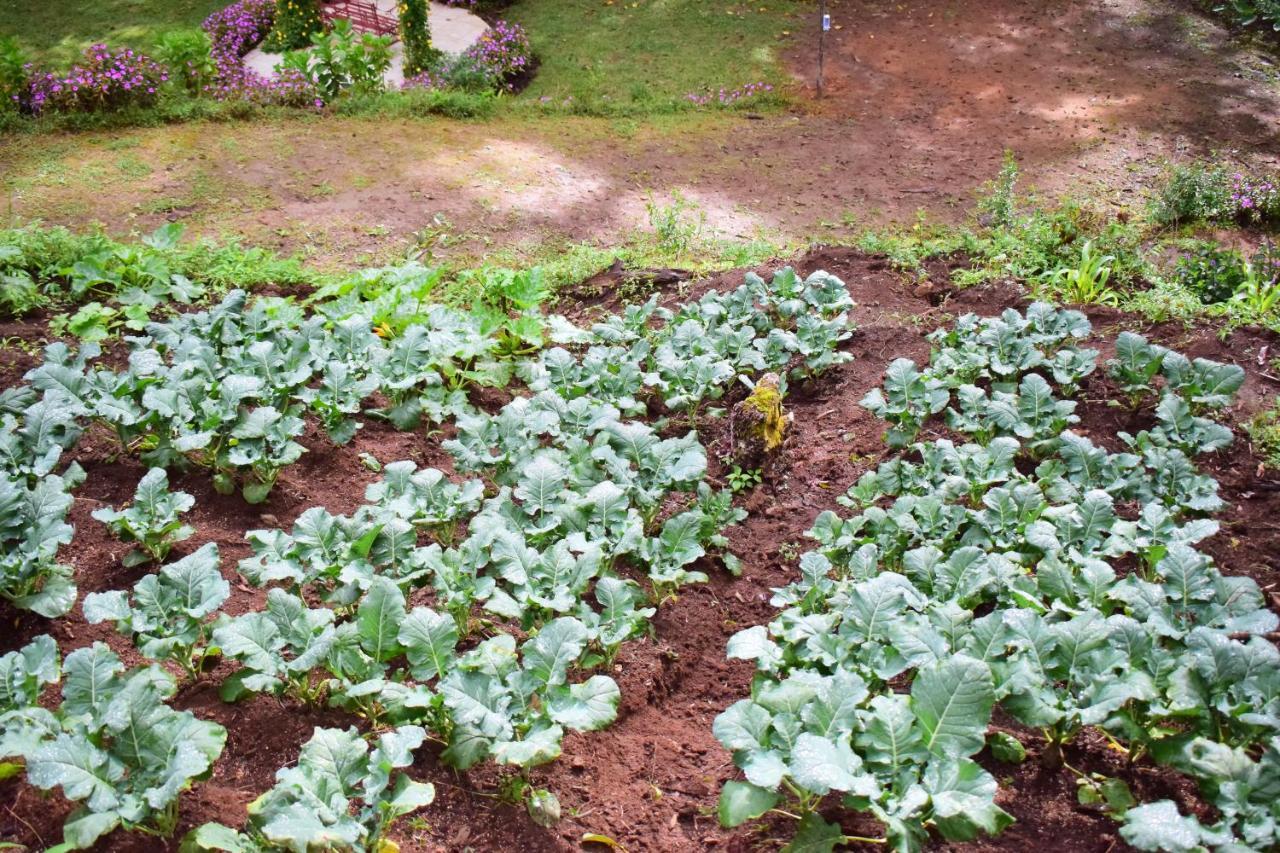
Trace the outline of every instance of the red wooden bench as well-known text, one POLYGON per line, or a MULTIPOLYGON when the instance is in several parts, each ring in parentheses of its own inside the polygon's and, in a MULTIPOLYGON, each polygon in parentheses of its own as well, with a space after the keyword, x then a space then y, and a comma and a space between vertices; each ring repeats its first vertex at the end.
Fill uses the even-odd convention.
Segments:
POLYGON ((344 19, 350 22, 354 29, 381 35, 396 35, 398 31, 396 20, 381 13, 375 4, 366 0, 334 0, 324 5, 323 14, 326 20, 344 19))

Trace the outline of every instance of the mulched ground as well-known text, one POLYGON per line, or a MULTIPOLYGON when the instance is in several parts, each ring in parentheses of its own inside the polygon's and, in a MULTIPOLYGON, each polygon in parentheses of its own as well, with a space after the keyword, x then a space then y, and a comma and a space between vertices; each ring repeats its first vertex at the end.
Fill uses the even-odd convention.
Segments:
MULTIPOLYGON (((729 756, 710 734, 713 717, 749 691, 751 665, 724 659, 725 642, 735 631, 771 619, 770 589, 790 582, 811 521, 866 470, 885 459, 881 424, 857 405, 894 357, 928 358, 927 332, 965 310, 988 314, 1022 303, 1019 289, 1009 284, 952 292, 943 284, 922 288, 888 268, 885 260, 842 249, 820 249, 790 260, 804 274, 824 268, 845 280, 855 300, 858 331, 845 346, 856 358, 810 386, 794 387, 786 402, 795 422, 781 459, 766 472, 763 484, 741 498, 752 516, 729 536, 745 567, 738 579, 712 566, 710 583, 687 589, 657 614, 654 637, 624 647, 614 672, 624 695, 617 723, 601 733, 567 735, 561 760, 531 773, 535 783, 555 791, 565 810, 559 826, 545 830, 496 796, 503 775, 490 764, 462 774, 440 765, 434 752, 424 748, 410 773, 438 788, 435 804, 398 824, 393 835, 405 851, 577 850, 584 833, 602 833, 631 851, 772 850, 789 829, 781 819, 727 832, 714 818, 719 787, 735 773, 729 756)), ((198 499, 188 519, 198 533, 174 551, 177 558, 212 540, 218 543, 233 592, 226 609, 233 614, 260 607, 264 596, 234 575, 235 563, 250 553, 243 534, 253 528, 288 524, 314 504, 342 514, 356 509, 374 476, 357 459, 365 451, 386 462, 405 458, 449 470, 449 457, 439 449, 449 431, 401 433, 370 420, 346 449, 334 448, 312 427, 303 442, 311 451, 283 474, 269 501, 258 508, 215 494, 201 473, 175 476, 173 484, 198 499)), ((230 706, 218 701, 215 683, 231 669, 224 664, 203 682, 183 688, 174 704, 228 727, 228 745, 211 778, 183 796, 180 833, 207 820, 242 823, 245 805, 271 786, 276 769, 293 761, 314 726, 347 726, 353 718, 261 696, 230 706)), ((1018 819, 1001 837, 937 849, 1106 851, 1125 849, 1113 820, 1076 802, 1074 777, 1067 771, 1042 771, 1035 737, 997 716, 995 724, 1021 737, 1033 757, 1021 765, 1001 765, 984 753, 980 759, 1002 783, 998 802, 1018 819)), ((1234 446, 1201 462, 1219 480, 1229 508, 1219 517, 1223 530, 1206 547, 1228 573, 1252 575, 1270 593, 1280 575, 1280 478, 1260 465, 1239 428, 1234 446)), ((72 454, 89 472, 71 510, 77 538, 61 555, 75 567, 81 594, 130 586, 146 571, 120 565, 126 549, 89 516, 96 507, 127 502, 144 467, 118 455, 109 434, 91 431, 72 454)), ((1277 336, 1245 328, 1222 341, 1213 327, 1166 324, 1153 328, 1112 309, 1088 308, 1097 346, 1107 358, 1118 330, 1135 328, 1184 353, 1239 363, 1249 376, 1228 420, 1237 427, 1272 401, 1280 383, 1266 375, 1268 358, 1280 353, 1277 336)), ((1065 751, 1073 767, 1123 777, 1142 799, 1169 797, 1202 812, 1193 784, 1142 761, 1131 768, 1097 736, 1085 735, 1065 751)), ((41 848, 59 841, 68 803, 12 779, 0 785, 0 838, 41 848)), ((0 651, 16 648, 38 633, 52 633, 65 651, 102 639, 131 663, 142 662, 129 644, 105 625, 87 626, 78 609, 55 623, 2 607, 0 651)), ((1095 441, 1117 450, 1116 430, 1134 431, 1144 424, 1102 403, 1112 391, 1097 373, 1083 386, 1082 427, 1095 441)), ((579 314, 616 308, 617 271, 580 285, 579 314)), ((742 270, 662 292, 671 303, 741 281, 742 270)), ((115 833, 98 847, 105 851, 171 850, 155 839, 115 833)), ((0 388, 15 384, 36 358, 18 355, 0 367, 0 388)), ((703 424, 714 478, 724 474, 715 452, 723 440, 723 422, 703 424)), ((38 340, 43 334, 40 321, 0 325, 0 336, 38 340)), ((872 820, 834 811, 849 833, 877 834, 872 820)))

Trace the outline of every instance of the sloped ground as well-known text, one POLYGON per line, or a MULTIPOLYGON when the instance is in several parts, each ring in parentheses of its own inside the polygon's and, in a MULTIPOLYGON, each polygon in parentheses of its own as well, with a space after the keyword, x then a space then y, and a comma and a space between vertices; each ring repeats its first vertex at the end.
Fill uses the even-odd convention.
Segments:
POLYGON ((645 222, 645 199, 678 190, 702 207, 710 229, 726 236, 803 238, 850 235, 854 226, 911 220, 919 207, 942 220, 961 218, 979 186, 994 175, 1005 147, 1020 156, 1025 183, 1129 206, 1140 202, 1140 188, 1156 176, 1158 158, 1184 158, 1222 149, 1274 164, 1280 148, 1280 73, 1274 57, 1241 44, 1183 0, 1086 0, 1049 7, 1033 0, 910 0, 888 5, 873 0, 833 0, 826 99, 811 98, 817 34, 799 29, 762 48, 784 50, 801 91, 797 112, 755 116, 740 112, 612 120, 515 112, 493 121, 334 119, 170 127, 59 138, 0 140, 0 170, 17 216, 82 226, 98 222, 117 234, 181 219, 196 233, 233 234, 254 242, 346 265, 362 253, 375 260, 400 254, 426 231, 449 234, 447 251, 477 254, 499 247, 589 239, 613 242, 645 222))

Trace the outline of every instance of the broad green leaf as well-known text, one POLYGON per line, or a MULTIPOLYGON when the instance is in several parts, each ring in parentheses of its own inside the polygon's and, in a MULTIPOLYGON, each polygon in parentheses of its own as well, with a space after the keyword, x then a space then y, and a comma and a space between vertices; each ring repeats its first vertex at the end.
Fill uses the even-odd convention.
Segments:
POLYGON ((984 736, 995 700, 993 680, 990 669, 986 664, 963 655, 957 655, 949 659, 924 667, 917 672, 911 688, 912 708, 922 729, 924 746, 935 755, 957 758, 971 755, 982 749, 984 736))
POLYGON ((725 783, 719 797, 718 812, 721 827, 732 828, 759 817, 775 806, 779 798, 777 792, 764 789, 746 782, 733 780, 725 783))

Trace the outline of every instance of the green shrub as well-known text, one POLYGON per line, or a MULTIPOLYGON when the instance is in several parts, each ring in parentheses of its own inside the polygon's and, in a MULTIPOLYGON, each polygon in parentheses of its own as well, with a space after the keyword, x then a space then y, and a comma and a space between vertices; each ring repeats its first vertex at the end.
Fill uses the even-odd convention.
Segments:
POLYGON ((1181 286, 1195 295, 1204 304, 1214 304, 1228 301, 1244 281, 1245 276, 1243 268, 1244 260, 1240 254, 1233 250, 1219 248, 1216 244, 1207 242, 1199 244, 1178 260, 1174 273, 1174 280, 1181 286))
POLYGON ((1256 24, 1267 26, 1276 31, 1280 31, 1280 0, 1225 0, 1213 6, 1214 11, 1224 14, 1235 23, 1242 26, 1251 26, 1256 24))
POLYGON ((324 32, 324 23, 321 14, 318 0, 277 0, 273 29, 264 41, 263 48, 268 51, 279 52, 304 48, 310 45, 313 35, 324 32))
POLYGON ((391 62, 391 38, 384 36, 356 32, 348 20, 338 20, 331 31, 312 35, 312 50, 288 52, 281 64, 282 69, 296 72, 309 81, 327 102, 348 91, 363 94, 380 92, 384 86, 383 76, 391 62))
POLYGON ((405 118, 438 115, 456 119, 483 119, 491 116, 496 112, 500 97, 490 92, 467 92, 450 89, 434 89, 410 88, 400 91, 365 95, 354 93, 332 104, 333 113, 340 115, 379 116, 390 118, 405 118))
POLYGON ((1203 221, 1210 222, 1228 220, 1234 217, 1235 206, 1232 200, 1231 179, 1225 166, 1218 164, 1197 162, 1172 167, 1167 174, 1164 184, 1153 200, 1150 212, 1151 219, 1159 225, 1173 225, 1203 221))
POLYGON ((1016 210, 1016 184, 1019 172, 1016 160, 1012 151, 1005 149, 1002 166, 995 180, 988 185, 986 194, 978 200, 978 210, 988 221, 992 227, 1008 227, 1014 223, 1016 210))
POLYGON ((191 94, 196 95, 214 79, 215 68, 211 54, 211 42, 209 36, 201 30, 180 30, 167 33, 159 40, 157 47, 158 58, 169 70, 170 82, 179 85, 191 94))
POLYGON ((429 3, 424 0, 401 0, 398 6, 400 36, 404 47, 404 77, 410 77, 430 69, 440 53, 432 47, 428 17, 428 9, 429 3))
POLYGON ((27 60, 16 38, 11 36, 0 37, 0 112, 11 109, 15 111, 19 104, 20 94, 27 84, 28 78, 26 67, 27 60))

